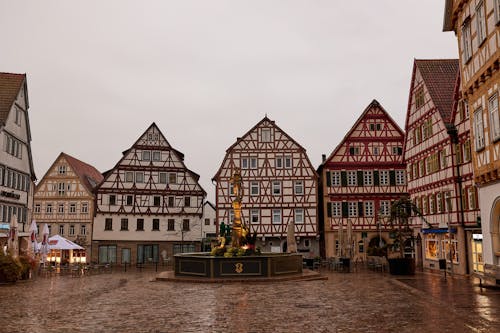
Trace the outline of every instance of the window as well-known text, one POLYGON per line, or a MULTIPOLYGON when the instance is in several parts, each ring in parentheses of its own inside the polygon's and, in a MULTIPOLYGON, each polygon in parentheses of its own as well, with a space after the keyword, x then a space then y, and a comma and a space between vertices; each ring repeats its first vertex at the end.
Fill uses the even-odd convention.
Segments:
POLYGON ((103 230, 107 231, 111 231, 112 229, 112 218, 106 218, 105 221, 105 229, 103 230))
POLYGON ((418 144, 420 143, 422 138, 421 136, 421 132, 420 127, 416 127, 413 132, 413 141, 414 145, 418 144))
POLYGON ((125 231, 129 230, 128 229, 128 219, 126 218, 122 218, 121 221, 121 226, 120 230, 125 231))
POLYGON ((65 183, 58 183, 58 195, 61 196, 65 195, 65 187, 66 189, 65 183))
POLYGON ((500 23, 500 0, 494 0, 494 5, 495 21, 497 25, 500 23))
POLYGON ((275 168, 283 168, 283 157, 279 156, 275 158, 275 168))
POLYGON ((295 223, 298 224, 303 224, 304 222, 304 209, 300 208, 296 208, 294 214, 295 212, 295 223))
POLYGON ((426 259, 438 259, 439 249, 439 243, 436 234, 428 234, 426 235, 425 248, 425 253, 426 259))
POLYGON ((250 160, 250 168, 253 169, 257 169, 257 158, 253 157, 251 157, 250 160))
POLYGON ((254 196, 259 195, 259 182, 251 182, 250 185, 250 195, 254 196))
POLYGON ((272 186, 273 195, 281 195, 281 182, 279 181, 273 181, 272 186))
POLYGON ((364 171, 363 174, 363 182, 365 186, 372 186, 373 184, 373 173, 370 169, 370 171, 364 171))
POLYGON ((64 226, 65 225, 59 225, 59 235, 64 235, 64 228, 65 230, 64 226))
POLYGON ((468 193, 469 209, 473 210, 479 208, 477 207, 476 196, 476 191, 474 187, 469 187, 467 191, 468 193))
POLYGON ((80 227, 80 235, 86 235, 86 225, 82 224, 80 227))
POLYGON ((466 140, 463 145, 463 161, 465 162, 469 162, 471 159, 471 153, 470 140, 466 140))
POLYGON ((370 130, 373 131, 380 131, 381 129, 381 124, 379 123, 374 123, 370 124, 370 130))
POLYGON ((52 235, 52 225, 49 224, 48 227, 49 231, 49 235, 52 235))
POLYGON ((432 122, 432 118, 428 118, 427 121, 426 119, 422 125, 422 139, 424 140, 428 139, 432 136, 433 132, 432 122))
POLYGON ((205 218, 204 220, 204 224, 207 226, 211 225, 210 224, 210 219, 209 218, 205 218))
POLYGON ((458 241, 456 240, 454 235, 452 235, 451 242, 451 250, 450 248, 449 235, 445 233, 443 241, 442 242, 442 250, 445 255, 445 259, 446 259, 448 263, 450 259, 450 253, 451 251, 452 261, 455 263, 459 262, 458 261, 458 241))
POLYGON ((273 209, 272 212, 272 223, 275 224, 281 224, 282 220, 282 213, 280 209, 273 209))
POLYGON ((447 167, 447 163, 446 148, 443 148, 443 150, 439 151, 439 160, 441 169, 443 169, 447 167))
POLYGON ((261 142, 271 142, 271 129, 269 128, 265 128, 261 129, 261 142))
POLYGON ((132 172, 127 171, 126 173, 125 171, 125 181, 128 182, 133 182, 134 180, 134 173, 132 172))
POLYGON ((160 151, 153 151, 152 156, 152 160, 155 161, 161 161, 161 155, 160 151))
POLYGON ((156 207, 160 206, 161 197, 159 196, 153 196, 153 206, 157 206, 156 207))
POLYGON ((64 212, 64 204, 59 204, 58 207, 58 214, 63 214, 64 212))
POLYGON ((144 172, 137 172, 136 171, 135 176, 136 183, 143 183, 144 181, 144 172))
POLYGON ((498 96, 499 95, 495 94, 489 98, 489 102, 488 107, 490 115, 490 124, 491 140, 494 141, 500 139, 500 122, 498 106, 498 96))
POLYGON ((359 155, 360 153, 360 147, 350 147, 349 150, 349 154, 352 155, 359 155))
POLYGON ((380 185, 386 186, 389 185, 389 171, 387 170, 380 170, 379 173, 380 185))
POLYGON ((61 174, 65 174, 66 172, 66 165, 60 165, 58 168, 58 173, 61 174))
POLYGON ((373 155, 379 155, 380 153, 380 148, 378 146, 374 146, 373 149, 373 155))
POLYGON ((482 109, 480 106, 474 113, 474 131, 475 147, 476 151, 478 151, 484 148, 484 135, 483 118, 482 109))
POLYGON ((71 214, 75 214, 76 212, 76 205, 75 203, 71 203, 69 207, 69 213, 71 214))
POLYGON ((159 231, 160 227, 159 229, 159 219, 153 219, 152 222, 152 231, 159 231))
POLYGON ((364 205, 365 215, 367 217, 373 217, 374 215, 374 202, 372 201, 366 201, 365 203, 364 201, 364 205))
POLYGON ((295 181, 294 184, 294 189, 295 195, 303 195, 304 193, 304 182, 302 181, 295 181))
POLYGON ((116 249, 117 249, 116 245, 107 245, 105 246, 99 246, 99 263, 103 264, 104 263, 116 263, 116 249))
POLYGON ((337 202, 332 202, 332 217, 341 217, 342 215, 342 202, 336 201, 337 202))
POLYGON ((167 184, 167 173, 163 172, 160 172, 159 175, 159 183, 163 184, 167 184))
POLYGON ((190 207, 191 205, 191 197, 187 196, 185 197, 184 198, 184 207, 190 207))
POLYGON ((417 110, 425 104, 425 96, 423 86, 420 86, 415 92, 415 106, 417 110))
POLYGON ((144 219, 140 218, 138 218, 136 222, 136 231, 144 231, 144 219))
POLYGON ((175 220, 173 219, 168 219, 167 222, 167 231, 175 231, 175 220))
POLYGON ((88 203, 82 203, 81 213, 88 213, 88 203))
POLYGON ((390 208, 390 201, 380 201, 380 207, 379 211, 381 216, 389 216, 390 208))
POLYGON ((189 231, 190 229, 190 220, 188 219, 183 219, 183 227, 182 231, 189 231))
POLYGON ((47 204, 46 209, 46 213, 48 214, 52 214, 52 204, 47 204))
POLYGON ((478 48, 486 38, 486 24, 484 8, 484 2, 482 1, 477 5, 476 10, 476 24, 478 43, 478 48))
POLYGON ((292 168, 292 157, 290 156, 285 156, 284 159, 284 166, 287 170, 288 169, 292 168))
POLYGON ((41 211, 41 204, 35 204, 34 211, 36 213, 40 213, 41 211))
POLYGON ((358 202, 348 202, 348 216, 351 217, 357 217, 358 215, 358 202))
POLYGON ((168 207, 174 207, 175 203, 175 197, 171 196, 169 196, 168 199, 168 207))
POLYGON ((241 169, 248 169, 249 167, 249 159, 247 158, 241 158, 241 169))
POLYGON ((133 205, 133 195, 127 195, 126 198, 126 205, 129 205, 127 206, 133 205))
POLYGON ((397 146, 393 146, 395 147, 392 147, 392 154, 395 155, 402 155, 402 147, 397 146))
POLYGON ((116 203, 116 196, 114 195, 109 195, 109 205, 115 205, 116 203))
POLYGON ((357 172, 355 171, 348 171, 347 174, 348 182, 348 186, 357 186, 357 172))
POLYGON ((425 163, 425 159, 418 161, 419 165, 419 173, 421 177, 425 175, 426 175, 425 163))
POLYGON ((257 209, 252 209, 250 212, 250 219, 251 223, 259 223, 260 218, 259 210, 257 209))
POLYGON ((467 18, 464 22, 462 26, 462 56, 463 64, 467 63, 471 58, 472 56, 472 42, 471 37, 470 22, 470 18, 467 18))
POLYGON ((169 183, 172 184, 176 184, 177 182, 177 174, 175 173, 169 173, 169 183))
POLYGON ((334 186, 341 186, 341 172, 339 171, 334 171, 332 172, 331 173, 331 185, 334 186))
POLYGON ((69 227, 69 229, 68 233, 70 236, 74 236, 75 234, 75 225, 71 224, 69 227))
POLYGON ((452 201, 451 192, 447 191, 449 192, 445 192, 444 196, 445 200, 445 204, 446 210, 447 212, 451 212, 453 209, 453 205, 452 201))
POLYGON ((142 151, 142 160, 145 161, 150 161, 151 159, 151 152, 149 151, 142 151))
POLYGON ((428 198, 429 206, 429 213, 432 214, 436 214, 436 202, 434 194, 429 194, 428 198))
POLYGON ((395 174, 396 176, 396 185, 405 185, 406 181, 405 180, 405 170, 396 170, 395 174))

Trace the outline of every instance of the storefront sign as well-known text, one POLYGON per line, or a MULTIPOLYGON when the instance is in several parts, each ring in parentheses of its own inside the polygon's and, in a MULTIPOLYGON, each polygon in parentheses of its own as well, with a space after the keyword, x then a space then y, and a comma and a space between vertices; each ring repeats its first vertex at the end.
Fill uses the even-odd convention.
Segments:
POLYGON ((483 235, 481 234, 474 234, 472 235, 474 240, 481 240, 483 239, 483 235))

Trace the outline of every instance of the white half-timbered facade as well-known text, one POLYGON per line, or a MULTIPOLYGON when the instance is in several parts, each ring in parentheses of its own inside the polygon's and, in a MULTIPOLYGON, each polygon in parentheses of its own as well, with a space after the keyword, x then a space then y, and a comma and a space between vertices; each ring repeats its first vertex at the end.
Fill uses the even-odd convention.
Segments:
MULTIPOLYGON (((93 190, 103 179, 102 174, 94 167, 62 152, 57 158, 37 185, 34 194, 33 218, 37 221, 37 225, 40 230, 45 222, 49 228, 50 236, 58 234, 84 247, 89 255, 90 252, 94 206, 94 197, 93 190)), ((62 258, 71 261, 72 258, 62 258)))
POLYGON ((493 285, 500 286, 500 115, 499 108, 500 86, 500 0, 446 0, 443 31, 453 31, 457 38, 460 62, 462 98, 470 113, 469 119, 471 131, 472 160, 475 185, 478 189, 481 216, 480 216, 482 235, 474 233, 472 253, 473 261, 479 254, 485 267, 480 263, 473 262, 473 272, 481 278, 484 283, 493 285))
POLYGON ((403 151, 404 133, 396 123, 376 100, 373 100, 364 111, 350 130, 328 158, 325 158, 319 169, 321 184, 324 240, 326 257, 347 257, 364 259, 369 250, 389 241, 388 227, 384 220, 389 216, 391 203, 407 193, 405 166, 403 162, 403 151))
POLYGON ((447 259, 449 268, 455 273, 468 274, 470 267, 472 231, 477 228, 478 205, 476 189, 473 185, 469 128, 467 121, 469 115, 460 98, 459 84, 460 80, 458 59, 440 59, 436 60, 415 60, 413 70, 406 123, 405 160, 407 164, 408 180, 408 191, 412 200, 426 219, 414 219, 413 224, 417 238, 423 240, 417 244, 417 263, 428 269, 439 269, 438 259, 447 259))
POLYGON ((192 252, 200 249, 203 205, 206 194, 198 182, 199 176, 184 165, 184 155, 170 145, 154 122, 140 137, 131 148, 127 149, 114 168, 105 173, 105 177, 96 190, 96 211, 94 220, 92 256, 93 261, 101 263, 136 264, 156 263, 160 261, 160 253, 164 258, 178 252, 192 252))
POLYGON ((17 216, 18 224, 18 232, 20 239, 20 251, 28 250, 29 242, 24 238, 29 236, 28 229, 31 222, 31 214, 33 202, 33 194, 35 175, 31 150, 31 136, 28 112, 29 105, 26 76, 25 74, 0 73, 0 248, 7 244, 7 235, 13 214, 17 216))
POLYGON ((216 183, 216 219, 219 226, 221 222, 232 224, 232 206, 233 196, 230 179, 237 168, 241 170, 243 192, 242 205, 242 220, 249 227, 252 234, 256 231, 258 238, 258 244, 262 250, 267 252, 271 251, 280 252, 286 251, 287 226, 291 220, 295 225, 295 235, 298 241, 297 246, 299 252, 303 252, 306 257, 319 255, 317 220, 317 175, 306 154, 306 150, 302 147, 272 121, 265 117, 227 149, 223 162, 213 179, 216 183))

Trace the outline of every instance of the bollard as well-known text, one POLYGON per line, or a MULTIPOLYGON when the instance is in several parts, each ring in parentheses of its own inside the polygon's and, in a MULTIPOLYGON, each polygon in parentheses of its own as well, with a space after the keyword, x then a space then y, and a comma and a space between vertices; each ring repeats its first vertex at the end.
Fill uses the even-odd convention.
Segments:
POLYGON ((124 270, 126 273, 127 269, 127 262, 125 262, 124 265, 124 270))
POLYGON ((158 266, 158 262, 155 262, 155 272, 157 272, 158 266))

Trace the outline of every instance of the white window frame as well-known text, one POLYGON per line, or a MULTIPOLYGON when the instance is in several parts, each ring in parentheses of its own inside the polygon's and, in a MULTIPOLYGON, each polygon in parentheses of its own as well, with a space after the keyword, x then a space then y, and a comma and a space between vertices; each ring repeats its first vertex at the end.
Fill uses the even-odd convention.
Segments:
POLYGON ((126 171, 125 174, 125 182, 134 182, 134 172, 130 171, 126 171))
POLYGON ((146 161, 151 161, 151 151, 147 150, 143 150, 145 151, 142 151, 141 156, 141 160, 146 161))
POLYGON ((82 203, 81 209, 81 213, 88 213, 88 203, 82 203))
POLYGON ((75 227, 74 225, 70 225, 69 228, 68 235, 73 236, 75 235, 75 227))
POLYGON ((397 170, 395 171, 396 185, 405 185, 406 183, 405 170, 397 170))
POLYGON ((281 224, 282 222, 282 210, 280 209, 273 209, 272 212, 272 224, 281 224))
POLYGON ((159 172, 159 178, 158 180, 160 184, 167 184, 168 182, 168 174, 165 172, 159 172))
POLYGON ((76 203, 70 203, 69 208, 69 213, 71 214, 75 214, 76 212, 76 203))
POLYGON ((144 172, 142 171, 136 171, 135 174, 135 179, 136 183, 144 183, 144 172))
POLYGON ((275 161, 275 168, 278 169, 282 169, 283 167, 283 157, 281 156, 276 156, 275 161))
POLYGON ((65 225, 61 224, 59 226, 59 235, 63 236, 64 234, 64 226, 65 225))
POLYGON ((34 213, 40 213, 41 211, 41 204, 35 204, 34 209, 34 213))
POLYGON ((476 34, 478 41, 477 39, 478 44, 477 45, 478 47, 483 43, 486 38, 487 33, 486 28, 485 10, 484 1, 480 1, 476 7, 476 34))
POLYGON ((380 206, 379 211, 380 215, 386 217, 384 216, 389 216, 390 210, 390 201, 385 200, 381 200, 383 201, 380 201, 380 206))
POLYGON ((469 187, 467 190, 468 197, 469 209, 473 210, 478 208, 477 205, 476 196, 476 192, 474 188, 475 187, 469 187))
POLYGON ((272 194, 276 196, 278 196, 282 194, 281 181, 272 181, 272 194))
POLYGON ((254 181, 250 182, 250 195, 253 196, 258 196, 260 193, 260 185, 258 181, 254 181))
POLYGON ((271 135, 271 129, 269 128, 262 128, 261 131, 261 142, 272 142, 271 135))
POLYGON ((364 215, 367 217, 373 217, 374 215, 374 202, 372 201, 365 201, 364 204, 364 215))
POLYGON ((58 211, 57 209, 58 214, 64 214, 65 208, 65 207, 64 203, 60 203, 59 205, 58 203, 58 211))
POLYGON ((304 181, 300 180, 296 180, 295 182, 294 180, 294 194, 297 195, 303 195, 304 193, 304 181))
POLYGON ((298 224, 303 224, 304 222, 304 209, 302 208, 296 208, 294 211, 295 223, 298 224))
POLYGON ((291 169, 293 166, 292 157, 290 156, 285 156, 284 159, 284 168, 287 169, 291 169))
POLYGON ((379 185, 382 186, 388 186, 389 184, 389 171, 387 170, 380 170, 379 173, 379 185))
POLYGON ((358 202, 349 201, 348 204, 348 217, 358 217, 358 202))
POLYGON ((347 185, 350 186, 357 186, 358 182, 357 181, 357 171, 347 171, 347 185))
POLYGON ((86 229, 87 229, 85 224, 82 224, 80 227, 80 235, 86 235, 87 233, 86 234, 86 229))
POLYGON ((256 157, 250 157, 249 159, 250 165, 250 169, 256 169, 258 168, 257 159, 256 157))
POLYGON ((466 64, 472 57, 472 40, 471 35, 470 20, 468 17, 464 22, 462 26, 462 48, 463 64, 466 64))
POLYGON ((250 212, 250 223, 259 223, 260 221, 260 211, 257 209, 251 209, 250 212))
POLYGON ((336 187, 341 186, 341 172, 339 171, 332 171, 331 174, 331 186, 335 186, 336 187))
POLYGON ((61 174, 66 174, 66 165, 59 165, 58 169, 58 173, 61 174))
POLYGON ((249 158, 245 157, 246 158, 241 158, 241 169, 249 169, 249 158))
POLYGON ((485 145, 484 134, 483 115, 483 111, 482 107, 479 107, 474 113, 474 139, 475 147, 476 151, 483 149, 485 145))
POLYGON ((332 217, 342 217, 342 202, 338 201, 335 201, 331 203, 332 211, 331 213, 332 217))
POLYGON ((64 183, 59 183, 57 184, 58 190, 58 195, 60 196, 64 196, 66 191, 66 184, 64 183))
POLYGON ((500 139, 500 120, 498 106, 498 94, 496 93, 490 97, 488 101, 488 107, 490 118, 490 129, 492 143, 493 142, 497 140, 500 139))
POLYGON ((373 171, 371 170, 366 170, 364 171, 363 172, 363 182, 364 186, 373 186, 373 171))
POLYGON ((152 154, 151 159, 152 157, 152 161, 157 161, 155 162, 161 161, 161 152, 159 151, 153 151, 152 154))

